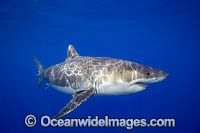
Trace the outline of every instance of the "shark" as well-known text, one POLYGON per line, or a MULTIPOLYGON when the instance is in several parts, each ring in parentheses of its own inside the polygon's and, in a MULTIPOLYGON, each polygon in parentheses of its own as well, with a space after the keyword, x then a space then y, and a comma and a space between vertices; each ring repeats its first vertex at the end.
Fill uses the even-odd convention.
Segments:
POLYGON ((130 94, 142 91, 147 88, 147 84, 161 81, 168 77, 168 73, 161 70, 155 69, 151 67, 142 65, 137 63, 120 59, 109 58, 105 57, 94 57, 80 56, 71 44, 68 47, 67 56, 66 60, 58 64, 52 66, 46 69, 43 67, 36 57, 34 57, 34 61, 36 62, 38 70, 38 78, 39 76, 38 85, 39 89, 43 81, 47 82, 46 83, 46 87, 51 86, 62 92, 73 95, 71 101, 66 105, 56 114, 54 118, 56 119, 60 118, 69 113, 75 109, 81 104, 85 101, 92 96, 97 95, 123 95, 130 94))

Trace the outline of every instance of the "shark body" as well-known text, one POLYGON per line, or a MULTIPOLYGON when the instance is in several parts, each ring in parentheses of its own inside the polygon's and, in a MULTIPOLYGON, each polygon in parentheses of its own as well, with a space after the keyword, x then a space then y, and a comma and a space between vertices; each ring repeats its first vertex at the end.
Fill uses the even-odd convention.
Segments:
POLYGON ((57 64, 46 69, 45 70, 38 60, 34 56, 34 59, 38 67, 39 75, 38 73, 39 79, 38 85, 39 87, 44 79, 47 84, 65 93, 72 94, 74 98, 53 118, 57 119, 67 114, 72 111, 76 108, 83 102, 93 95, 121 95, 135 93, 143 90, 147 87, 146 83, 152 83, 161 81, 165 79, 168 75, 166 72, 132 62, 123 60, 110 58, 100 57, 90 57, 80 56, 73 47, 71 44, 68 48, 67 58, 63 63, 57 64))

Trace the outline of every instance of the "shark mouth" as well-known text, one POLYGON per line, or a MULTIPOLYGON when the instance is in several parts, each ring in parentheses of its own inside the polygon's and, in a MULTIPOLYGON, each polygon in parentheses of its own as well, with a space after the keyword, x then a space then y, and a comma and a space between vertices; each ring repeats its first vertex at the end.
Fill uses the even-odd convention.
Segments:
POLYGON ((146 88, 147 86, 147 85, 141 82, 137 82, 130 85, 130 86, 134 85, 138 85, 138 86, 146 88))

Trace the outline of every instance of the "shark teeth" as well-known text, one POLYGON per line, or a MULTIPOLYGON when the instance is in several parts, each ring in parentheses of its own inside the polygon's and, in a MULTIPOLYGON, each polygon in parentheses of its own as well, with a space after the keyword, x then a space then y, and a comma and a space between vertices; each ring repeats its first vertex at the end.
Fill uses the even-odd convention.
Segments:
POLYGON ((136 84, 136 85, 144 87, 147 87, 147 85, 143 83, 138 82, 134 84, 136 84))
POLYGON ((135 85, 142 86, 140 87, 145 87, 146 89, 147 85, 146 84, 139 82, 137 82, 130 85, 130 86, 135 85))

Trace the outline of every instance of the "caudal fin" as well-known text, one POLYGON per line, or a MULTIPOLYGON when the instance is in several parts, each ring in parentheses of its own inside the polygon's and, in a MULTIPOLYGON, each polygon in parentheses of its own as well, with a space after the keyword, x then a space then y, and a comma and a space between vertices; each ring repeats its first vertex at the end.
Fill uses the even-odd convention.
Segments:
POLYGON ((39 89, 43 80, 40 76, 41 76, 41 74, 44 70, 44 68, 40 63, 36 57, 33 57, 35 62, 36 62, 38 70, 38 74, 39 78, 38 81, 38 87, 39 89))

